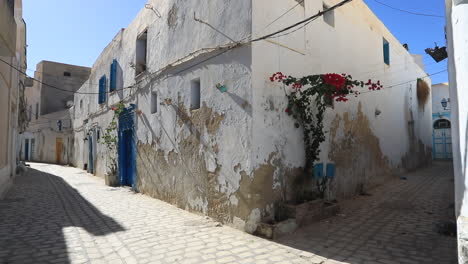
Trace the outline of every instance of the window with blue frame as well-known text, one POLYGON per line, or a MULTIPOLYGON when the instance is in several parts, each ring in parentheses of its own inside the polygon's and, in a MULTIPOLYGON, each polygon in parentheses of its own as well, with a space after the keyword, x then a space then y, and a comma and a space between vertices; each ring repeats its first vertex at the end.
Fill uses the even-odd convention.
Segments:
POLYGON ((118 60, 114 59, 111 65, 110 72, 110 84, 109 91, 111 92, 116 90, 117 88, 117 61, 118 60))
POLYGON ((383 39, 383 49, 384 63, 388 65, 390 65, 390 46, 388 41, 384 38, 383 39))
POLYGON ((99 90, 98 103, 101 104, 105 103, 106 99, 106 77, 105 75, 101 77, 99 81, 99 90))

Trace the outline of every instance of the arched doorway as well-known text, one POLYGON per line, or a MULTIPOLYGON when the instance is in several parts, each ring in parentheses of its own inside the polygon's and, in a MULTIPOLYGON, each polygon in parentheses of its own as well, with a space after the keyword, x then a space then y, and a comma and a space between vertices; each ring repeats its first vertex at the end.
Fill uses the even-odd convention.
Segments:
POLYGON ((434 159, 441 159, 443 160, 452 159, 452 152, 451 129, 451 124, 450 120, 444 119, 439 119, 434 122, 433 127, 433 153, 434 159))

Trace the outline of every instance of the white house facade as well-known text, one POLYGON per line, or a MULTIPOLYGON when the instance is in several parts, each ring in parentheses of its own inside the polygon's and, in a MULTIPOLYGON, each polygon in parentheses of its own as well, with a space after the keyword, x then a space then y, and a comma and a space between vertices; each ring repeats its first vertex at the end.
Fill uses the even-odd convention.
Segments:
POLYGON ((429 163, 432 156, 432 108, 430 102, 418 103, 416 89, 417 78, 423 78, 430 86, 430 80, 411 55, 386 28, 362 1, 353 1, 291 33, 253 42, 248 41, 297 22, 337 3, 308 1, 303 6, 294 0, 252 1, 151 1, 128 27, 121 30, 104 50, 93 66, 89 80, 75 93, 73 112, 74 145, 73 164, 103 178, 109 173, 113 159, 117 160, 120 184, 131 186, 137 191, 174 204, 184 209, 203 213, 248 232, 254 232, 259 221, 274 213, 275 203, 294 197, 294 179, 303 172, 305 157, 302 131, 285 112, 287 87, 270 82, 269 77, 276 72, 297 76, 334 72, 351 74, 357 80, 379 80, 385 86, 382 91, 369 92, 363 89, 361 95, 344 103, 335 103, 325 114, 326 141, 322 144, 319 164, 332 164, 336 170, 332 196, 340 199, 352 196, 405 171, 429 163), (117 152, 111 151, 104 143, 109 126, 116 123, 117 152), (116 111, 124 110, 117 119, 113 119, 116 111))

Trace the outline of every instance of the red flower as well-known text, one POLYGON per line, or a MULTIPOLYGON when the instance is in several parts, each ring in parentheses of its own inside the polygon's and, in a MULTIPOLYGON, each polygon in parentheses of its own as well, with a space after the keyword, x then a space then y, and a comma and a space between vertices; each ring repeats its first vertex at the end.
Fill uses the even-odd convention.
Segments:
POLYGON ((292 87, 295 91, 296 89, 296 91, 301 89, 302 88, 302 84, 298 82, 297 82, 293 84, 292 87))
POLYGON ((110 109, 113 111, 117 111, 119 109, 115 106, 114 106, 110 109))
POLYGON ((350 99, 348 99, 343 96, 338 96, 340 97, 336 98, 336 101, 339 102, 345 102, 349 100, 350 99))
POLYGON ((346 83, 346 78, 345 78, 341 75, 334 73, 330 73, 328 74, 324 74, 322 77, 322 78, 327 85, 331 85, 335 87, 336 87, 337 90, 341 90, 346 83))
POLYGON ((286 113, 289 113, 290 111, 289 107, 288 109, 287 107, 285 110, 286 113))

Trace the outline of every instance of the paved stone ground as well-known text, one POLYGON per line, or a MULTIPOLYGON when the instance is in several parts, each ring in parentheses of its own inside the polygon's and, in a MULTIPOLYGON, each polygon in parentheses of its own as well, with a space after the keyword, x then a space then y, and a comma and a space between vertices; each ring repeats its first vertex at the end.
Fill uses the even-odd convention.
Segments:
POLYGON ((78 169, 53 165, 33 164, 27 174, 16 178, 14 187, 0 203, 0 263, 174 263, 319 263, 323 258, 273 242, 249 235, 243 232, 224 226, 204 217, 189 213, 165 203, 133 192, 126 188, 113 188, 105 186, 103 180, 89 175, 78 169))
POLYGON ((328 258, 324 263, 347 263, 356 264, 360 263, 403 264, 429 263, 452 264, 457 263, 456 238, 448 236, 441 235, 436 232, 436 223, 443 221, 454 221, 453 196, 453 173, 451 163, 447 162, 437 162, 430 168, 425 169, 405 175, 407 180, 396 179, 380 187, 370 191, 371 196, 361 196, 349 201, 341 203, 343 209, 341 215, 298 230, 294 234, 281 238, 278 242, 328 258))
POLYGON ((449 205, 453 199, 450 165, 444 164, 408 175, 408 181, 395 180, 384 187, 372 191, 373 196, 361 197, 343 204, 348 209, 342 210, 345 215, 302 229, 290 236, 282 238, 278 243, 258 238, 225 226, 219 226, 212 220, 181 210, 163 202, 132 192, 128 189, 106 187, 101 179, 89 175, 78 169, 44 164, 32 164, 32 168, 24 175, 16 178, 14 187, 0 203, 0 263, 324 263, 328 264, 335 263, 455 263, 456 243, 454 238, 439 235, 433 231, 433 222, 448 218, 449 205))

